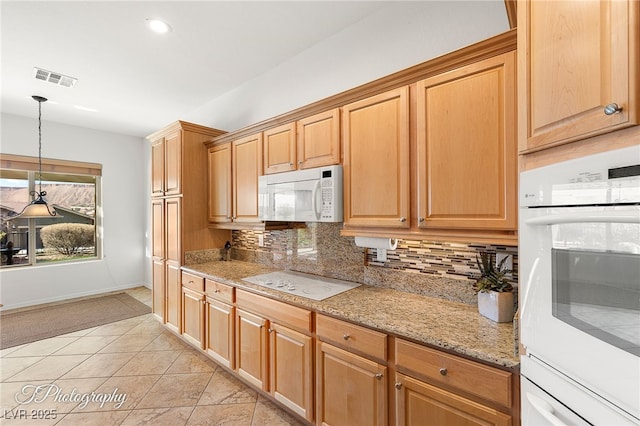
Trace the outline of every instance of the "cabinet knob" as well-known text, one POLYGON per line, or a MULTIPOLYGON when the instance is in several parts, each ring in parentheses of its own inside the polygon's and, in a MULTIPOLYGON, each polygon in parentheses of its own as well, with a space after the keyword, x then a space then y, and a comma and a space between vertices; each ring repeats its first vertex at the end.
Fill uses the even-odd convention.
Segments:
POLYGON ((425 220, 425 218, 424 217, 420 217, 419 220, 419 222, 424 222, 425 220))
POLYGON ((349 339, 350 337, 350 335, 349 334, 345 334, 344 333, 343 338, 345 341, 349 339))
POLYGON ((446 376, 448 372, 447 369, 448 368, 440 368, 439 371, 442 376, 446 376))
POLYGON ((399 221, 402 222, 406 222, 406 218, 404 217, 400 217, 399 221))
POLYGON ((399 390, 400 388, 401 390, 402 384, 403 383, 398 382, 395 383, 395 388, 399 390))
POLYGON ((607 115, 612 115, 620 112, 624 109, 621 107, 616 103, 610 103, 604 107, 604 113, 607 115))
POLYGON ((289 162, 289 166, 293 166, 293 162, 289 162))
POLYGON ((270 328, 268 328, 268 333, 271 333, 273 330, 270 328))
POLYGON ((303 161, 298 161, 298 164, 301 165, 303 164, 303 161))
POLYGON ((374 376, 377 380, 381 380, 383 378, 383 374, 382 373, 378 373, 374 376))

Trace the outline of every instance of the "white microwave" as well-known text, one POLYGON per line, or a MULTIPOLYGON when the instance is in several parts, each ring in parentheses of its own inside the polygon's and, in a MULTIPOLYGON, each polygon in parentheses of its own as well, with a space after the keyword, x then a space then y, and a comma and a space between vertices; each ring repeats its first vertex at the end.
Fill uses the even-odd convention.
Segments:
POLYGON ((259 216, 262 221, 316 222, 343 222, 343 179, 342 166, 334 165, 324 167, 260 176, 258 180, 258 200, 259 216))

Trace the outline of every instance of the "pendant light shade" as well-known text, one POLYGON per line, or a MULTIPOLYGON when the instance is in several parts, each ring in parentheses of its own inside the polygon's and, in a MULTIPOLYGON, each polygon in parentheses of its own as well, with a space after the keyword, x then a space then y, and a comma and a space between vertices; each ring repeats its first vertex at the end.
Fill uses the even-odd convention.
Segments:
POLYGON ((42 164, 41 151, 42 143, 41 120, 41 109, 42 103, 47 101, 47 99, 43 97, 35 95, 31 97, 38 102, 39 108, 38 122, 39 150, 38 156, 39 162, 39 174, 38 178, 39 182, 39 191, 31 191, 30 193, 34 198, 34 200, 24 208, 20 214, 19 214, 8 219, 13 220, 21 218, 39 218, 62 217, 56 214, 55 209, 50 209, 43 197, 47 195, 46 191, 42 191, 42 164))

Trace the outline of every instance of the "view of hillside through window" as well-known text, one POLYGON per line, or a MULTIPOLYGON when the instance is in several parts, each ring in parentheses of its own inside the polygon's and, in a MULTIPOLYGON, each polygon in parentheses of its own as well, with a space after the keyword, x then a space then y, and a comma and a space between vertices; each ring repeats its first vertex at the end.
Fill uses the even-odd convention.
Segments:
POLYGON ((24 266, 48 262, 71 261, 96 257, 96 176, 49 173, 43 173, 41 185, 36 172, 0 169, 0 246, 2 253, 2 267, 24 266), (32 199, 29 189, 31 185, 37 192, 46 191, 45 199, 51 209, 56 209, 56 217, 34 219, 15 218, 32 199))

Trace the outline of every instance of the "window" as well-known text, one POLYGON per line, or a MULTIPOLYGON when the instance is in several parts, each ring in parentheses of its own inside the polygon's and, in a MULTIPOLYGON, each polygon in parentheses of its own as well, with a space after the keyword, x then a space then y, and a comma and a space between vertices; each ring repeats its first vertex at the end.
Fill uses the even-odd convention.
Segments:
POLYGON ((1 268, 27 266, 101 258, 101 243, 100 190, 101 166, 93 163, 82 163, 58 160, 42 159, 42 176, 38 171, 38 158, 2 154, 0 158, 0 234, 1 268), (25 218, 10 219, 20 213, 26 205, 32 201, 31 191, 46 191, 45 199, 50 207, 56 210, 57 215, 50 218, 29 219, 25 218))

